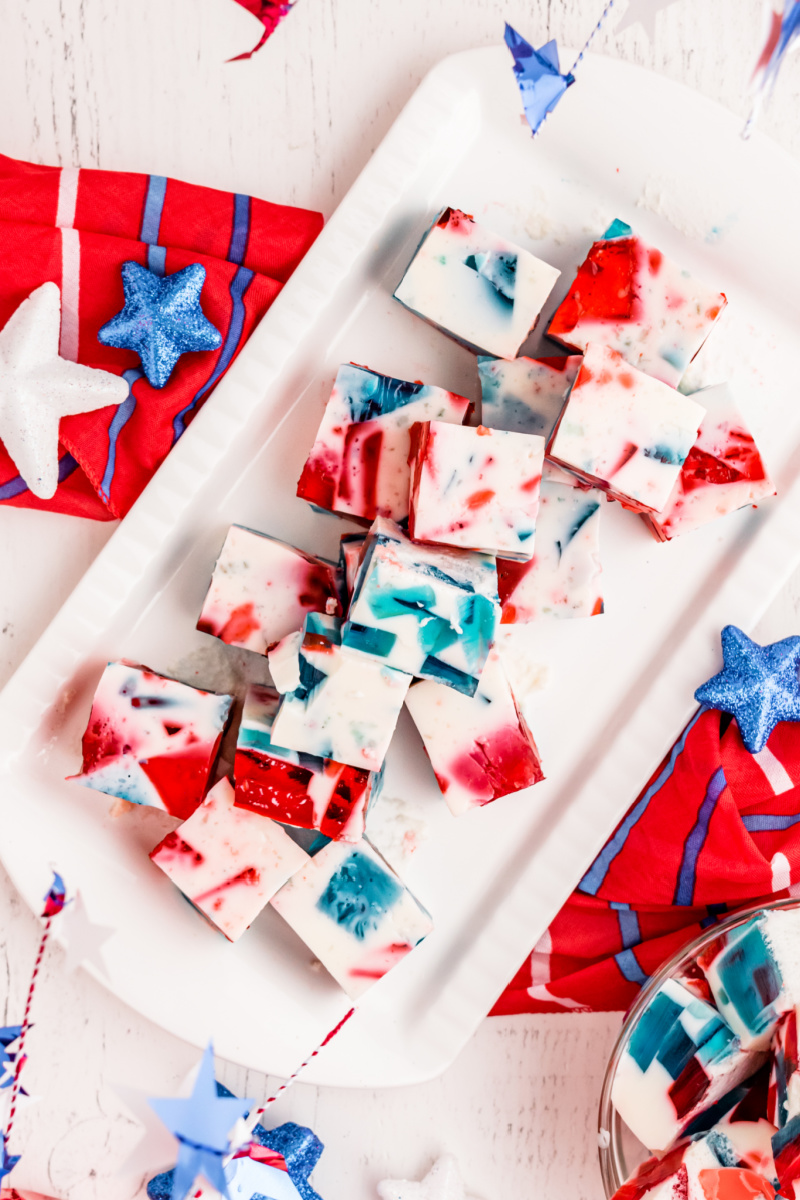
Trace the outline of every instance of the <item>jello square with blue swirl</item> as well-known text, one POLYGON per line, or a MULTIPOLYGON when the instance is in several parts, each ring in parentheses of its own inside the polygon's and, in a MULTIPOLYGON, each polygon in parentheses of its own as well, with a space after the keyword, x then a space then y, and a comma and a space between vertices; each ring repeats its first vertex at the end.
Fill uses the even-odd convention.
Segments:
POLYGON ((373 524, 363 555, 348 616, 341 635, 344 647, 412 675, 436 680, 473 696, 495 637, 499 616, 495 557, 442 546, 421 545, 413 542, 392 522, 380 519, 373 524))
POLYGON ((354 846, 347 846, 340 842, 331 842, 316 854, 272 899, 271 904, 291 926, 351 998, 356 999, 404 958, 433 929, 431 918, 389 865, 366 838, 354 846))

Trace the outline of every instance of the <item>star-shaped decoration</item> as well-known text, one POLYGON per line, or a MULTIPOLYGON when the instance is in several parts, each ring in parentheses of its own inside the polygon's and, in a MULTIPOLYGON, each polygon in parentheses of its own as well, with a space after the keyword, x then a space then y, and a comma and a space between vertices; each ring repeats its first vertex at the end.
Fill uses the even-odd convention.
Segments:
POLYGON ((185 1200, 200 1175, 223 1196, 230 1200, 222 1162, 231 1150, 231 1131, 238 1119, 251 1109, 253 1101, 219 1096, 215 1082, 213 1047, 209 1044, 204 1054, 191 1096, 187 1098, 151 1098, 149 1104, 179 1143, 179 1151, 172 1184, 172 1200, 185 1200))
POLYGON ((416 1182, 400 1180, 386 1180, 378 1183, 378 1193, 382 1200, 473 1200, 467 1193, 455 1158, 451 1155, 444 1155, 438 1159, 423 1180, 416 1182))
POLYGON ((23 480, 33 494, 42 499, 52 498, 58 485, 58 438, 60 417, 92 411, 121 403, 128 395, 128 384, 119 376, 70 361, 59 356, 61 309, 60 289, 55 283, 47 282, 32 292, 13 313, 0 333, 0 438, 23 480))
POLYGON ((615 32, 619 34, 637 22, 642 25, 650 41, 655 39, 655 20, 657 13, 671 6, 677 0, 630 0, 628 8, 621 21, 616 27, 615 32))
POLYGON ((17 1054, 9 1052, 9 1047, 18 1040, 22 1032, 22 1026, 13 1026, 9 1027, 0 1027, 0 1088, 10 1087, 13 1082, 14 1073, 12 1069, 17 1054))
POLYGON ((514 60, 513 68, 521 95, 525 115, 533 133, 537 132, 547 116, 555 107, 574 80, 574 76, 570 74, 564 75, 560 71, 557 41, 552 40, 537 50, 506 22, 505 31, 505 40, 514 60))
POLYGON ((724 669, 697 689, 694 696, 701 704, 730 713, 735 717, 745 745, 751 753, 761 752, 777 723, 783 721, 800 721, 800 684, 798 680, 798 666, 800 662, 800 637, 793 636, 763 647, 753 641, 734 625, 724 627, 721 635, 724 669))
POLYGON ((124 308, 98 331, 98 338, 102 344, 134 351, 139 355, 144 372, 150 384, 158 389, 165 386, 176 363, 184 352, 216 350, 221 344, 221 335, 214 325, 206 318, 200 305, 200 296, 206 276, 205 268, 200 263, 194 263, 170 275, 160 276, 132 261, 126 261, 121 269, 125 300, 124 308))
POLYGON ((20 1155, 13 1156, 8 1154, 6 1143, 6 1137, 4 1132, 0 1132, 0 1180, 4 1179, 14 1168, 20 1160, 20 1155))
POLYGON ((44 898, 45 903, 42 916, 48 918, 58 915, 69 903, 66 898, 66 887, 63 879, 58 872, 53 871, 53 881, 44 898))
POLYGON ((62 932, 66 940, 66 954, 65 969, 68 974, 73 973, 81 963, 90 962, 107 978, 108 974, 101 952, 101 948, 115 932, 114 928, 92 923, 80 892, 78 892, 72 905, 65 915, 62 928, 62 932))

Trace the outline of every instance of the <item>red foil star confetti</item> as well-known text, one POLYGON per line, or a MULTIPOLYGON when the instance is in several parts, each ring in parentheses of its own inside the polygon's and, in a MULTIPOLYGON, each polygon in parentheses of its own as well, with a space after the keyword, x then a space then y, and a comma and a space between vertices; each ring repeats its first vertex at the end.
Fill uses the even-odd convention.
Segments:
POLYGON ((263 23, 264 28, 261 38, 253 49, 236 56, 228 61, 238 61, 249 58, 260 49, 275 31, 280 23, 293 6, 296 0, 234 0, 263 23))

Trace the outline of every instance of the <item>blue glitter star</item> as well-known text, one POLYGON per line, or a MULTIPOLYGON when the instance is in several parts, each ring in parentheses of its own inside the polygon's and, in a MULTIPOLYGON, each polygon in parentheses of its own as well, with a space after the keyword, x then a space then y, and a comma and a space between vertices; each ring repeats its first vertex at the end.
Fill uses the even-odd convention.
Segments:
POLYGON ((230 1151, 230 1133, 237 1120, 251 1108, 253 1101, 218 1097, 214 1076, 213 1046, 208 1045, 190 1098, 157 1098, 149 1100, 149 1104, 180 1144, 172 1184, 172 1200, 186 1200, 198 1175, 204 1176, 208 1183, 229 1200, 229 1193, 223 1167, 223 1159, 230 1151))
POLYGON ((175 273, 161 277, 132 261, 126 261, 121 269, 125 298, 125 307, 98 331, 98 338, 101 344, 133 350, 139 355, 144 373, 152 386, 160 388, 166 384, 177 361, 184 352, 213 350, 221 345, 221 335, 214 325, 206 318, 200 306, 200 295, 206 276, 205 268, 197 262, 175 273))
POLYGON ((1 1155, 0 1162, 0 1180, 4 1179, 14 1168, 20 1160, 21 1155, 13 1156, 8 1154, 6 1146, 6 1137, 4 1132, 0 1132, 0 1151, 1 1155))
POLYGON ((521 95, 525 115, 533 133, 537 132, 547 116, 556 106, 567 90, 575 81, 572 74, 562 74, 560 70, 558 48, 555 39, 536 49, 506 22, 505 29, 505 40, 514 60, 513 68, 521 95))
POLYGON ((724 669, 697 689, 694 696, 701 704, 730 713, 735 717, 745 745, 751 753, 760 753, 777 724, 782 721, 800 721, 800 684, 798 680, 798 665, 800 661, 800 637, 793 636, 763 647, 754 642, 735 626, 730 625, 721 630, 724 669))

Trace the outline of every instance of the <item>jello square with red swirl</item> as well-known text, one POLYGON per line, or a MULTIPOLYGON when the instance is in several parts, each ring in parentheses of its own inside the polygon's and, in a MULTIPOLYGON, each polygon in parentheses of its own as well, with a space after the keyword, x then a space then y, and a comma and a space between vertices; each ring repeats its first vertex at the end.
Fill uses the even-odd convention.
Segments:
POLYGON ((300 628, 307 613, 314 612, 341 615, 340 573, 334 565, 277 539, 242 526, 231 525, 217 560, 197 624, 198 630, 216 637, 227 644, 263 654, 288 634, 300 628))
POLYGON ((725 294, 700 282, 656 248, 645 243, 625 222, 616 219, 601 239, 591 247, 567 295, 550 322, 547 335, 573 351, 584 351, 590 342, 601 342, 621 353, 633 366, 675 387, 728 303, 725 294))
POLYGON ((83 758, 81 772, 71 778, 77 783, 133 803, 161 808, 180 818, 187 818, 202 801, 218 755, 221 739, 232 709, 233 697, 204 691, 126 661, 108 663, 97 686, 82 744, 83 758))

